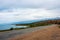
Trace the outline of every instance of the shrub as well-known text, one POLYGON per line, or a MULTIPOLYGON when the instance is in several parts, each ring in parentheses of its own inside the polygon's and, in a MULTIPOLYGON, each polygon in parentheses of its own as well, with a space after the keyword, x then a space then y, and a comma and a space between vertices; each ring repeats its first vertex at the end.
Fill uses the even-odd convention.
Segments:
POLYGON ((10 28, 10 30, 13 30, 13 28, 10 28))

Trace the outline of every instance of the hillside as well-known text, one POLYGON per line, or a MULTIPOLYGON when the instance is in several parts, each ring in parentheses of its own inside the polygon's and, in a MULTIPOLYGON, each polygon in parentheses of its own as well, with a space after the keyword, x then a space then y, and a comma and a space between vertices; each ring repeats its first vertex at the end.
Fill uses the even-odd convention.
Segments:
POLYGON ((31 27, 42 26, 53 24, 60 24, 60 19, 50 19, 52 20, 47 20, 35 22, 27 24, 16 24, 16 26, 24 25, 27 26, 31 27))

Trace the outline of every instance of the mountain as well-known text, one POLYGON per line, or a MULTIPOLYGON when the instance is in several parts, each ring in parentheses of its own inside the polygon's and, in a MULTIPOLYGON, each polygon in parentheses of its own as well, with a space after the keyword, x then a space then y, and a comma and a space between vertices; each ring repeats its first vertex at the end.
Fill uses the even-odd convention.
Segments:
POLYGON ((30 21, 25 21, 17 22, 11 23, 14 24, 27 24, 39 21, 41 20, 28 20, 30 21))
POLYGON ((37 26, 35 27, 40 26, 41 26, 53 24, 60 24, 60 18, 55 18, 53 19, 44 20, 36 21, 31 23, 23 24, 16 24, 16 26, 24 25, 27 26, 33 27, 37 26))
POLYGON ((32 20, 27 21, 15 22, 12 24, 27 24, 36 22, 48 20, 55 20, 60 19, 60 18, 56 17, 58 18, 48 18, 44 19, 32 20))
POLYGON ((40 21, 44 21, 46 19, 43 20, 39 19, 37 20, 31 20, 25 21, 17 22, 11 23, 14 24, 28 24, 40 21))
MULTIPOLYGON (((60 17, 55 17, 57 18, 49 18, 39 19, 33 20, 21 21, 17 22, 7 23, 3 25, 12 24, 28 24, 41 21, 50 20, 55 20, 60 19, 60 17)), ((0 25, 2 25, 1 23, 0 25)))

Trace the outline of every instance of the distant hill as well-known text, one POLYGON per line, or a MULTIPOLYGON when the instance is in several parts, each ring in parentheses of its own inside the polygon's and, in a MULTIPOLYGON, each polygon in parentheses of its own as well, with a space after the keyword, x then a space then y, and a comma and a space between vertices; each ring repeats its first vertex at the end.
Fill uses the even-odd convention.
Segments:
POLYGON ((42 20, 35 22, 24 24, 16 24, 16 26, 24 25, 32 27, 38 26, 42 26, 52 24, 60 24, 60 18, 55 18, 57 19, 52 19, 44 20, 40 21, 42 20))
POLYGON ((27 21, 15 22, 12 24, 27 24, 39 21, 41 20, 30 20, 28 21, 27 21))

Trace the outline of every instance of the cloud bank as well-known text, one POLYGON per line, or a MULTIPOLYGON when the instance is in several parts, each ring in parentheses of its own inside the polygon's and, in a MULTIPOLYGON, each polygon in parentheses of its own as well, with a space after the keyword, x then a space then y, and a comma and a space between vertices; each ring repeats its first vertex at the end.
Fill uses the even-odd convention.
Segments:
POLYGON ((0 0, 0 24, 5 23, 17 22, 29 20, 41 19, 50 18, 60 17, 60 0, 0 0))

